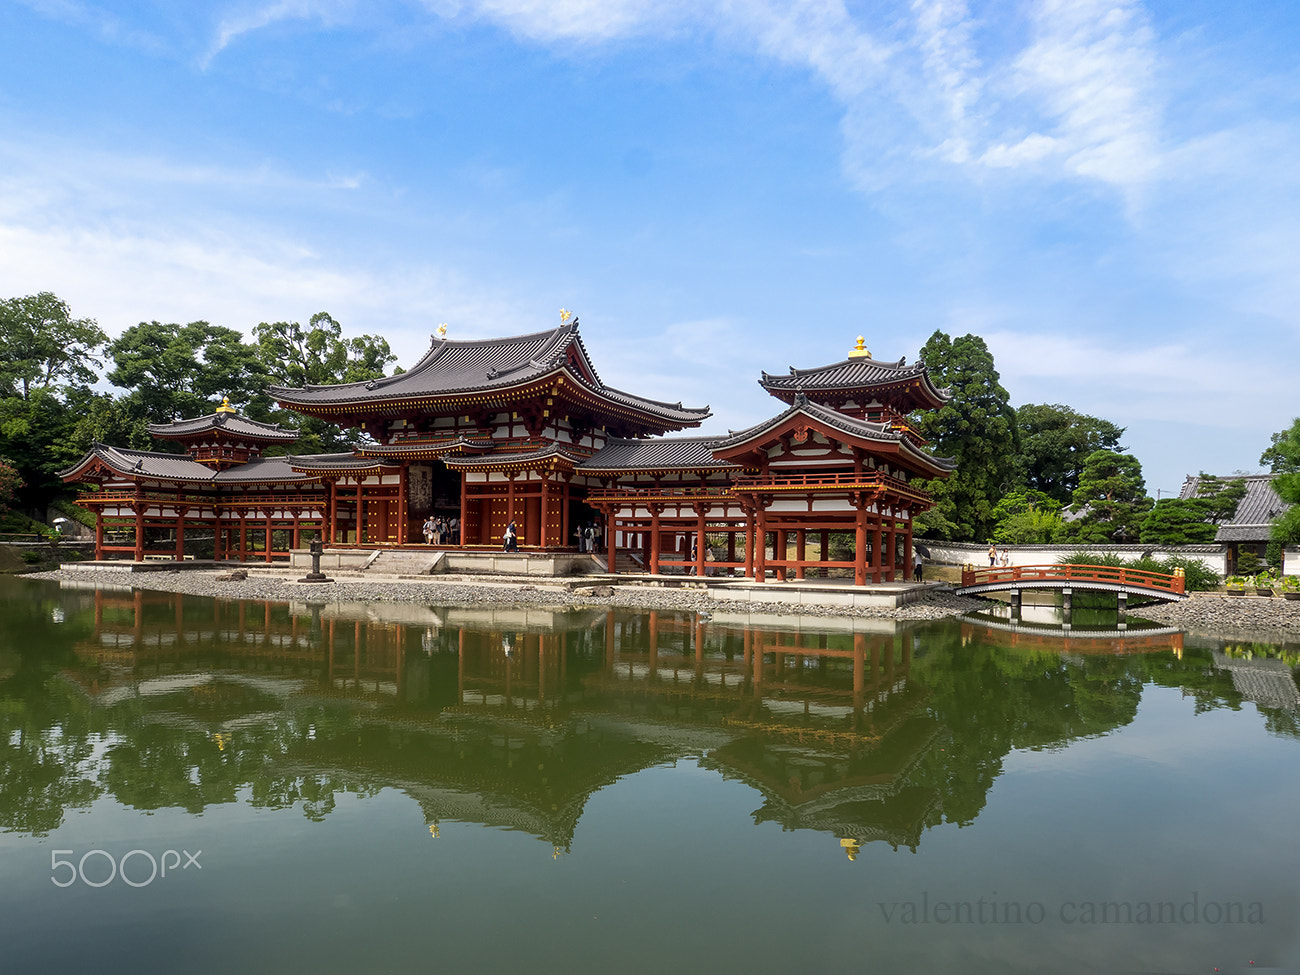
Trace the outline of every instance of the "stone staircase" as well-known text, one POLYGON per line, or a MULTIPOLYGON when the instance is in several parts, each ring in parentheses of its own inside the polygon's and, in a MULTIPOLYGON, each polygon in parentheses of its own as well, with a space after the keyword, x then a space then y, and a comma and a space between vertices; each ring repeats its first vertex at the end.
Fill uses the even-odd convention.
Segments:
POLYGON ((646 573, 648 570, 642 561, 639 555, 634 557, 632 553, 620 550, 616 554, 617 561, 616 572, 638 574, 646 573))
POLYGON ((412 551, 384 550, 365 570, 366 574, 389 575, 429 575, 445 571, 444 553, 435 551, 412 551))

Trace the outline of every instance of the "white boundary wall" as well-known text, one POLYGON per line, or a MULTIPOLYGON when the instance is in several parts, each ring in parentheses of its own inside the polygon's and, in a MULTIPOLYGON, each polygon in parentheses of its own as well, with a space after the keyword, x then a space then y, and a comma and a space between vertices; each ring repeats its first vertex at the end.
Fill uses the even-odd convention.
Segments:
MULTIPOLYGON (((1226 570, 1226 551, 1221 545, 1160 546, 1139 544, 1107 545, 1076 545, 998 545, 999 557, 1005 548, 1010 551, 1010 564, 1014 566, 1056 564, 1063 556, 1079 551, 1101 554, 1116 554, 1131 562, 1147 553, 1158 559, 1174 555, 1198 559, 1209 569, 1222 576, 1226 570)), ((916 544, 925 546, 934 562, 959 565, 970 563, 977 567, 988 567, 988 545, 915 539, 916 544)), ((1293 559, 1288 554, 1287 565, 1289 572, 1300 570, 1300 553, 1293 559)))

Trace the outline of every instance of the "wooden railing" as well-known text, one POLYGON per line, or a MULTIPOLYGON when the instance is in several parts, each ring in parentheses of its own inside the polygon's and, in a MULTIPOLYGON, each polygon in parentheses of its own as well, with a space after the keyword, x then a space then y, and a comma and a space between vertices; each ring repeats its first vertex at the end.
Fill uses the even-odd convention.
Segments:
POLYGON ((267 507, 272 505, 290 507, 323 507, 327 500, 324 496, 296 497, 277 494, 240 495, 223 497, 210 495, 175 494, 147 492, 139 496, 133 492, 103 491, 82 494, 78 496, 76 503, 83 506, 117 504, 134 504, 139 500, 151 505, 174 505, 203 506, 215 508, 267 507))
POLYGON ((877 471, 869 471, 860 473, 850 472, 825 473, 746 475, 737 476, 731 490, 739 492, 765 492, 835 490, 865 490, 882 489, 922 500, 928 500, 927 495, 900 479, 877 471))
POLYGON ((1186 580, 1182 572, 1171 575, 1126 567, 1057 564, 991 568, 963 567, 961 586, 1006 585, 1009 589, 1016 583, 1043 582, 1098 582, 1127 587, 1135 587, 1178 594, 1185 594, 1186 580))

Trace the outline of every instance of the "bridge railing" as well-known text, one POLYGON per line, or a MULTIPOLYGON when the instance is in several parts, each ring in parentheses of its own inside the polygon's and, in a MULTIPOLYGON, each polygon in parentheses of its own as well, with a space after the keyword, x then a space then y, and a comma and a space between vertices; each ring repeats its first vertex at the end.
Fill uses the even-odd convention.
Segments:
POLYGON ((1181 571, 1172 575, 1126 567, 1061 564, 981 568, 969 565, 962 568, 962 587, 981 585, 1004 585, 1010 588, 1016 583, 1043 582, 1096 582, 1168 592, 1172 594, 1185 594, 1186 580, 1181 571))

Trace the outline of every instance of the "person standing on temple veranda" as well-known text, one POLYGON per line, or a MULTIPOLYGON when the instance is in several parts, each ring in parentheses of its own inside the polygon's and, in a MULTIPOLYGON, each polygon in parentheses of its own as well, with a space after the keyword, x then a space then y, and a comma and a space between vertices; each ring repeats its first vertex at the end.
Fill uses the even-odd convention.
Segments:
POLYGON ((923 581, 923 559, 920 553, 914 550, 913 555, 913 577, 914 581, 919 582, 923 581))
POLYGON ((423 524, 422 531, 426 544, 432 544, 434 529, 433 516, 430 514, 423 524))

